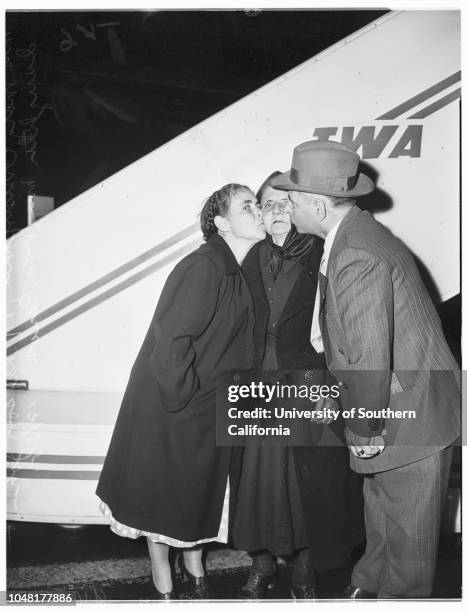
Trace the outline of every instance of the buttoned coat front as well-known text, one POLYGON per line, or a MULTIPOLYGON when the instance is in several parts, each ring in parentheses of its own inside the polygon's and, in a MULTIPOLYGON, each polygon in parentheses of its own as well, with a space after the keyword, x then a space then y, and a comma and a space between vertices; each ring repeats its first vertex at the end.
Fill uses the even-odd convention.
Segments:
POLYGON ((348 419, 347 426, 358 436, 369 437, 381 431, 385 434, 386 446, 381 454, 368 460, 351 457, 352 468, 360 472, 377 472, 405 465, 428 456, 450 445, 459 435, 459 412, 458 367, 446 343, 438 315, 419 274, 412 256, 406 246, 367 212, 354 206, 341 222, 329 255, 325 288, 323 292, 320 319, 328 367, 341 383, 341 400, 344 409, 361 408, 374 412, 384 409, 415 411, 415 418, 388 418, 384 420, 360 418, 348 419))
MULTIPOLYGON (((343 426, 340 420, 327 427, 332 430, 331 439, 336 440, 328 446, 324 440, 313 445, 311 436, 307 438, 308 427, 302 427, 305 446, 294 446, 293 455, 300 494, 314 567, 322 572, 340 566, 345 562, 353 547, 363 539, 363 520, 360 478, 349 470, 348 452, 343 435, 343 426)), ((305 375, 314 372, 313 382, 324 379, 326 365, 324 355, 317 353, 309 342, 322 248, 322 241, 315 238, 315 247, 300 266, 301 271, 287 300, 278 322, 276 340, 276 351, 279 369, 295 371, 294 385, 310 384, 305 375)), ((252 295, 255 309, 255 339, 256 367, 260 368, 266 348, 266 338, 270 311, 261 269, 261 254, 266 245, 262 241, 251 249, 242 264, 252 295)), ((310 425, 320 433, 314 437, 319 441, 327 426, 310 425)), ((235 507, 235 478, 233 478, 232 503, 235 507)), ((235 460, 241 462, 240 453, 235 452, 235 460)), ((269 480, 274 481, 272 475, 269 480)))
POLYGON ((253 331, 254 317, 250 294, 240 269, 227 243, 216 234, 204 244, 181 261, 168 277, 144 341, 132 369, 98 485, 97 494, 109 507, 115 519, 128 526, 190 542, 217 536, 220 522, 230 462, 231 447, 216 445, 216 373, 240 368, 247 369, 253 365, 253 331))

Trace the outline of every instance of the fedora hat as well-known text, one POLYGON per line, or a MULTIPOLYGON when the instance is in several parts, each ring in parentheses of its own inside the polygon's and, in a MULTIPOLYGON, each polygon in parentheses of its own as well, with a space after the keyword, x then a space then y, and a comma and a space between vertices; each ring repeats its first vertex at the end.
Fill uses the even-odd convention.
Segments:
POLYGON ((273 178, 270 183, 272 187, 283 190, 308 192, 323 195, 352 198, 367 194, 374 190, 374 182, 367 176, 358 172, 360 157, 355 152, 338 142, 317 140, 305 142, 294 148, 291 170, 273 178))

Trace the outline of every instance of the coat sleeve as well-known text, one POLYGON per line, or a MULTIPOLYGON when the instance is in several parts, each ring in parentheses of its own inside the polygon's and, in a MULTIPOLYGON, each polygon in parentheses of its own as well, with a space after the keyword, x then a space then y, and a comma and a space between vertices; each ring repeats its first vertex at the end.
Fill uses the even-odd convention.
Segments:
MULTIPOLYGON (((336 262, 337 273, 333 284, 338 313, 346 340, 345 350, 347 362, 345 371, 335 373, 341 384, 341 397, 344 409, 361 408, 372 411, 388 408, 390 397, 391 371, 391 359, 393 340, 393 290, 390 270, 381 260, 365 250, 349 248, 340 253, 336 262)), ((365 438, 370 438, 381 433, 384 426, 384 420, 355 418, 346 421, 347 426, 353 433, 365 438)))
POLYGON ((215 313, 219 287, 219 273, 215 264, 207 255, 193 254, 180 262, 169 276, 161 294, 152 323, 152 328, 155 339, 155 344, 149 360, 149 365, 162 399, 163 404, 168 411, 175 412, 184 409, 195 392, 199 389, 199 380, 196 368, 196 353, 192 342, 204 333, 215 313))

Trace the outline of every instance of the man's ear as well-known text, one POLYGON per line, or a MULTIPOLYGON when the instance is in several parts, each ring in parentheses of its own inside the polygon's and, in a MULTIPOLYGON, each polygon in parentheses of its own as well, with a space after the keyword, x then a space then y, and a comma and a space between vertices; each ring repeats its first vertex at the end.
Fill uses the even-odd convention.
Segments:
POLYGON ((227 219, 224 217, 220 215, 216 215, 214 218, 214 223, 219 231, 224 233, 230 231, 230 225, 227 219))
POLYGON ((318 196, 314 198, 313 205, 314 205, 316 214, 319 220, 322 221, 327 217, 327 203, 324 198, 318 196))

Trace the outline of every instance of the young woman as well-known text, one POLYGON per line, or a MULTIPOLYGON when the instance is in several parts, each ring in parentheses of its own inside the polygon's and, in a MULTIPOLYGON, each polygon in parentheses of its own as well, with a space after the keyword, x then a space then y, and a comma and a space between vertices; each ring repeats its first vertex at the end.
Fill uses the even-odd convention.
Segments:
MULTIPOLYGON (((340 566, 353 548, 350 510, 352 486, 356 487, 357 522, 361 519, 361 495, 348 467, 348 455, 342 434, 343 423, 332 425, 337 440, 342 438, 342 446, 245 446, 240 461, 236 452, 238 477, 233 492, 232 538, 235 547, 250 552, 253 561, 248 580, 239 596, 246 598, 261 598, 275 586, 277 570, 273 556, 294 556, 291 580, 291 593, 294 598, 313 599, 317 597, 317 572, 340 566)), ((284 370, 293 371, 326 370, 325 354, 318 354, 310 343, 310 333, 323 243, 321 239, 307 235, 300 235, 290 221, 287 192, 272 188, 268 183, 278 172, 267 178, 257 194, 267 234, 266 239, 252 248, 242 264, 254 301, 256 365, 263 370, 284 370)))
POLYGON ((192 586, 192 598, 209 597, 201 556, 201 544, 210 541, 227 542, 229 491, 228 476, 231 448, 215 446, 215 394, 216 370, 247 369, 253 364, 253 315, 251 297, 239 266, 249 249, 266 235, 254 194, 245 186, 230 183, 208 197, 201 213, 201 226, 206 243, 183 259, 170 274, 163 289, 147 334, 132 369, 96 492, 102 502, 101 507, 115 533, 132 538, 146 535, 152 566, 152 573, 158 599, 174 599, 174 589, 168 557, 169 546, 182 547, 181 569, 192 586))

